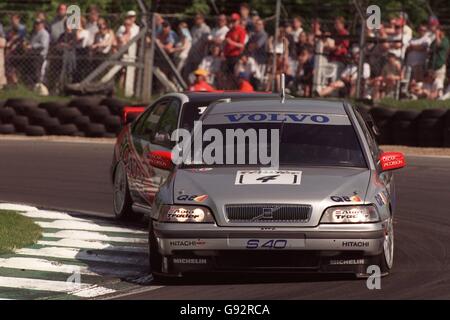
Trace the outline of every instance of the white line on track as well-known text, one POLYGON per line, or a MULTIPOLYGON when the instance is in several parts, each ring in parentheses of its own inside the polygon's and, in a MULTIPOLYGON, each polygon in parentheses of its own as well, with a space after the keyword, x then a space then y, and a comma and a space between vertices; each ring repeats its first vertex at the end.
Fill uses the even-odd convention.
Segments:
POLYGON ((99 287, 95 285, 79 283, 60 281, 47 280, 37 279, 23 278, 11 277, 0 277, 0 287, 5 287, 9 288, 22 289, 35 290, 48 291, 72 294, 76 296, 89 298, 102 295, 114 293, 115 290, 102 287, 99 287))
POLYGON ((38 245, 47 246, 65 247, 74 248, 93 249, 113 251, 130 252, 134 252, 143 253, 147 252, 147 247, 141 247, 123 246, 113 245, 106 243, 98 241, 91 241, 71 239, 61 239, 56 241, 46 241, 42 240, 37 242, 38 245))
POLYGON ((43 259, 28 257, 12 257, 8 258, 0 259, 0 267, 7 268, 24 270, 28 270, 48 272, 54 272, 72 274, 76 272, 81 275, 92 276, 104 276, 127 277, 133 277, 142 275, 142 272, 135 270, 130 270, 123 267, 118 267, 115 265, 111 265, 106 267, 90 266, 89 267, 62 263, 43 259))
POLYGON ((40 225, 43 228, 49 228, 67 230, 85 230, 92 231, 115 232, 124 233, 139 234, 146 234, 145 231, 128 228, 119 227, 115 226, 101 225, 95 223, 87 222, 74 221, 62 220, 57 220, 50 222, 36 221, 36 224, 40 225))
POLYGON ((93 240, 104 241, 117 242, 136 243, 140 243, 144 244, 148 242, 146 238, 126 237, 120 237, 110 236, 96 232, 77 230, 78 231, 70 230, 63 230, 53 233, 43 233, 43 237, 62 238, 78 240, 93 240))
POLYGON ((16 250, 16 254, 22 255, 33 256, 48 257, 68 259, 74 259, 82 261, 104 262, 120 264, 146 265, 147 261, 146 257, 119 256, 117 255, 109 255, 101 253, 89 253, 89 250, 77 249, 73 248, 53 247, 45 247, 39 249, 21 248, 23 249, 16 250))

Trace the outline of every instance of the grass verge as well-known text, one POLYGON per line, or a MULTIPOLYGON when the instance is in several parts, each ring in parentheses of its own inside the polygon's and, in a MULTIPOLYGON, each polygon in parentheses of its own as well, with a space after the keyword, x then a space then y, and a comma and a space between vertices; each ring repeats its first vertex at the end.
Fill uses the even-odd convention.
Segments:
POLYGON ((397 100, 390 98, 385 98, 376 103, 376 105, 386 107, 397 109, 402 109, 419 110, 435 108, 441 109, 442 108, 446 109, 450 109, 450 100, 427 100, 423 99, 417 100, 397 100))
POLYGON ((29 218, 21 215, 18 212, 6 210, 0 210, 0 254, 12 253, 16 249, 33 244, 41 237, 41 228, 29 218))

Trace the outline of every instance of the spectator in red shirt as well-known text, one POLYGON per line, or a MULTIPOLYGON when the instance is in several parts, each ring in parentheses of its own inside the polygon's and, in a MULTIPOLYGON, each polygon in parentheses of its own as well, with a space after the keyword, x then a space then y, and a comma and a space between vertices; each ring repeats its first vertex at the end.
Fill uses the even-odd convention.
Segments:
POLYGON ((215 91, 215 88, 208 84, 206 80, 208 75, 207 71, 202 69, 198 69, 193 73, 196 77, 194 84, 189 88, 189 91, 197 91, 210 92, 215 91))
POLYGON ((348 38, 349 33, 345 26, 345 20, 342 16, 335 18, 335 34, 337 35, 337 39, 335 41, 334 46, 328 48, 330 51, 330 61, 344 62, 346 57, 348 53, 350 42, 348 38))
POLYGON ((231 16, 231 20, 232 22, 230 31, 227 34, 224 43, 225 43, 224 50, 224 55, 226 59, 225 68, 226 68, 225 73, 229 74, 233 74, 236 64, 239 60, 240 56, 243 52, 245 47, 246 31, 241 25, 241 21, 239 13, 233 13, 231 16))

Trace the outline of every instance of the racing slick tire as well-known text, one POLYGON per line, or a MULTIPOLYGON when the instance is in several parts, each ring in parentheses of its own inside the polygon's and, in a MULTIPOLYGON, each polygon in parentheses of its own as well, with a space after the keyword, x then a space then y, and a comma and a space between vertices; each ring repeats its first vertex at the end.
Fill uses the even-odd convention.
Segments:
POLYGON ((126 171, 122 162, 119 162, 114 172, 113 190, 114 188, 113 197, 113 208, 116 219, 121 220, 131 220, 136 216, 132 209, 132 203, 131 196, 129 191, 127 178, 126 171))
MULTIPOLYGON (((376 261, 380 271, 380 276, 384 277, 388 275, 391 270, 393 265, 394 251, 394 232, 393 219, 392 217, 388 219, 383 245, 383 250, 381 254, 377 257, 376 261)), ((355 277, 364 279, 374 275, 373 273, 358 273, 355 277)))
POLYGON ((153 225, 153 221, 154 220, 150 219, 149 226, 149 237, 148 241, 149 253, 149 273, 152 273, 154 277, 158 277, 158 275, 161 275, 162 271, 162 257, 158 250, 157 240, 154 234, 153 225))

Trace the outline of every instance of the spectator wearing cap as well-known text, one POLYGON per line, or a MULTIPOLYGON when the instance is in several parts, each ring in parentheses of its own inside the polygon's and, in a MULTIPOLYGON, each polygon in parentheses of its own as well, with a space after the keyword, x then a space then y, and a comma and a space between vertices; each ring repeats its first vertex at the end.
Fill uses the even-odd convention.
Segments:
POLYGON ((208 72, 202 69, 198 69, 194 72, 195 78, 196 76, 195 81, 191 87, 190 86, 189 91, 196 91, 211 92, 215 91, 214 87, 211 86, 207 81, 208 72))
MULTIPOLYGON (((360 51, 358 47, 354 47, 352 50, 352 59, 351 64, 347 65, 340 75, 340 78, 329 85, 323 88, 318 90, 315 94, 321 97, 326 97, 331 95, 335 92, 344 89, 347 91, 350 96, 354 96, 356 92, 356 83, 358 76, 358 66, 360 54, 360 51)), ((364 80, 368 80, 370 77, 370 67, 368 63, 364 63, 362 75, 364 80)))
POLYGON ((50 36, 48 32, 45 28, 44 21, 36 19, 34 23, 34 31, 31 37, 30 43, 26 47, 27 52, 30 58, 32 72, 29 75, 29 81, 33 84, 42 83, 44 75, 44 62, 48 53, 49 49, 50 41, 50 36))
POLYGON ((438 91, 438 97, 442 95, 444 87, 444 83, 446 78, 446 70, 447 66, 446 64, 449 54, 450 49, 450 45, 449 40, 440 26, 438 26, 434 32, 435 38, 433 42, 430 47, 430 55, 428 69, 433 73, 434 77, 434 84, 438 91))
POLYGON ((126 43, 133 38, 139 34, 140 28, 136 23, 136 12, 132 10, 127 12, 124 22, 118 29, 116 33, 116 35, 118 42, 124 42, 126 43), (128 41, 122 41, 122 37, 126 37, 128 41))
POLYGON ((239 60, 240 55, 243 53, 245 47, 246 31, 241 24, 240 15, 237 13, 233 13, 231 16, 231 22, 232 22, 230 31, 226 35, 224 50, 224 55, 226 60, 225 67, 225 72, 229 74, 233 74, 236 64, 239 60))
POLYGON ((210 41, 215 44, 222 46, 226 36, 229 30, 229 28, 227 25, 227 18, 225 14, 220 14, 217 18, 217 24, 215 28, 213 29, 210 37, 210 41))
POLYGON ((53 20, 50 25, 50 29, 51 43, 55 43, 59 40, 61 36, 65 31, 65 25, 67 10, 67 5, 63 3, 58 5, 57 10, 57 14, 56 16, 53 20))
POLYGON ((265 29, 264 22, 262 19, 258 19, 255 23, 255 30, 247 43, 247 51, 250 56, 254 58, 256 62, 260 65, 264 65, 267 61, 267 57, 266 44, 268 39, 268 35, 265 29))
POLYGON ((426 69, 426 62, 429 48, 433 40, 428 31, 427 24, 422 22, 418 28, 418 37, 411 40, 409 44, 407 49, 406 60, 406 65, 411 68, 411 78, 417 81, 423 81, 425 75, 426 69))

